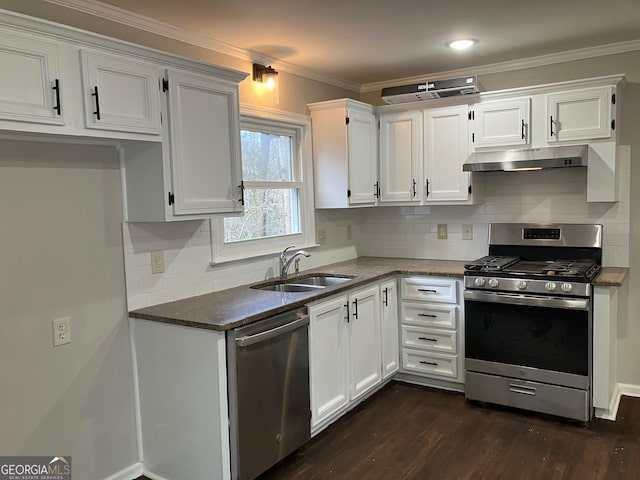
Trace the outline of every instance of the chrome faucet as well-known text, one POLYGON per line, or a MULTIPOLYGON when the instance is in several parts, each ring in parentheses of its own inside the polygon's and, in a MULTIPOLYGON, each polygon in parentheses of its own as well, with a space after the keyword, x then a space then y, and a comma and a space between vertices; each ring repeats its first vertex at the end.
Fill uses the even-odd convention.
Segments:
MULTIPOLYGON (((296 267, 298 267, 298 261, 300 256, 310 257, 310 253, 304 250, 300 250, 296 252, 288 258, 287 258, 286 254, 289 249, 295 248, 295 245, 291 245, 283 250, 280 256, 279 262, 280 268, 280 278, 283 280, 287 278, 288 274, 288 270, 292 262, 296 259, 296 267)), ((296 273, 298 273, 298 268, 296 268, 296 273)))

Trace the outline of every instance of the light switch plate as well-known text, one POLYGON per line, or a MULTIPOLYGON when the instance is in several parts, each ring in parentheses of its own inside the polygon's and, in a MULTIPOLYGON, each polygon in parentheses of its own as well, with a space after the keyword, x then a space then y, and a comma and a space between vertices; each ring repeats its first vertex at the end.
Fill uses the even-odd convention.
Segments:
POLYGON ((473 225, 471 224, 463 224, 462 227, 462 240, 472 240, 473 238, 473 225))
POLYGON ((326 233, 326 229, 322 228, 324 229, 318 229, 316 233, 317 233, 317 243, 320 245, 325 245, 327 241, 326 233))
POLYGON ((440 239, 447 239, 448 237, 447 228, 447 224, 438 224, 437 231, 437 238, 440 239))

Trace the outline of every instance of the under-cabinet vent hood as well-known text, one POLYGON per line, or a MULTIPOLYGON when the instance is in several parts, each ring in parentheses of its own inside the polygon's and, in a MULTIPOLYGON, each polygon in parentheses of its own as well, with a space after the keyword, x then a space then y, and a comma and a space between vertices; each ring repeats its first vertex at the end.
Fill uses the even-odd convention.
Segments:
POLYGON ((423 100, 477 93, 481 90, 476 76, 469 76, 459 78, 443 80, 437 80, 414 84, 392 87, 383 88, 381 92, 381 97, 384 102, 388 104, 396 104, 423 100))
POLYGON ((563 146, 527 149, 499 151, 482 151, 471 154, 463 166, 463 171, 514 171, 537 170, 548 168, 580 167, 587 166, 588 145, 575 145, 573 146, 563 146))

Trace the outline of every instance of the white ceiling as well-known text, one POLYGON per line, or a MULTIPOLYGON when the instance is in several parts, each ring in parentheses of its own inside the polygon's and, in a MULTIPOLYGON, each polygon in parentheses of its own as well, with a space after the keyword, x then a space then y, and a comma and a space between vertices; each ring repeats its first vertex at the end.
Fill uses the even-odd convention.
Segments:
POLYGON ((196 35, 211 38, 272 59, 274 66, 280 61, 358 84, 365 84, 459 69, 624 42, 635 41, 632 49, 640 48, 640 0, 394 0, 103 0, 108 4, 178 27, 196 35), (480 42, 469 51, 457 52, 445 47, 445 41, 463 37, 475 38, 480 42))

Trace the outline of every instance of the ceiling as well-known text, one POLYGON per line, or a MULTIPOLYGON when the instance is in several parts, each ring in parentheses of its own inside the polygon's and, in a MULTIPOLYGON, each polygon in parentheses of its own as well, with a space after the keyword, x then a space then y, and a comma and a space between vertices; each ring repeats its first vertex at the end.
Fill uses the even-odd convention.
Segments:
MULTIPOLYGON (((497 63, 616 43, 640 40, 640 0, 461 0, 451 1, 415 0, 180 0, 103 0, 103 2, 188 31, 193 34, 214 39, 266 57, 277 67, 279 61, 358 84, 365 84, 497 63), (461 37, 478 39, 478 45, 467 51, 453 51, 445 46, 446 41, 461 37)), ((640 48, 639 41, 632 48, 640 48)))

